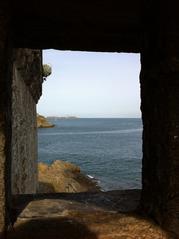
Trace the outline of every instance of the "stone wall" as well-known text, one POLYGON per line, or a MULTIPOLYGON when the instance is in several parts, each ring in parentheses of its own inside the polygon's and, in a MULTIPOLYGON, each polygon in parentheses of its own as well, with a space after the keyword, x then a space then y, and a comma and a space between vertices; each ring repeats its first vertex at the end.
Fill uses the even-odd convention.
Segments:
POLYGON ((11 154, 11 48, 11 42, 9 38, 9 33, 10 29, 9 22, 9 14, 7 6, 8 1, 2 0, 0 3, 0 238, 3 238, 3 233, 6 228, 9 221, 10 195, 10 176, 11 154))
POLYGON ((37 185, 37 138, 36 115, 36 103, 41 94, 41 86, 42 82, 41 69, 41 51, 37 50, 19 49, 14 52, 13 76, 12 93, 12 166, 11 179, 12 183, 11 186, 13 194, 35 193, 37 185))
POLYGON ((37 138, 36 115, 36 104, 37 100, 41 93, 41 74, 40 76, 41 68, 41 55, 39 51, 29 50, 24 50, 21 49, 14 51, 13 78, 12 91, 12 161, 11 186, 13 194, 24 193, 35 193, 37 185, 37 138))
POLYGON ((125 52, 140 52, 142 36, 141 32, 143 25, 142 17, 143 15, 142 9, 143 5, 146 0, 124 0, 126 1, 110 0, 87 1, 79 0, 76 1, 72 0, 51 0, 49 4, 44 4, 44 0, 31 0, 28 5, 25 0, 20 0, 16 1, 12 1, 13 17, 13 29, 12 36, 15 47, 25 47, 45 49, 48 48, 53 48, 63 50, 84 50, 88 51, 125 52))
MULTIPOLYGON (((0 233, 8 225, 9 216, 8 212, 9 208, 11 181, 10 171, 11 161, 11 98, 12 94, 11 85, 11 48, 10 39, 14 47, 52 48, 68 50, 78 50, 130 52, 141 52, 142 69, 141 74, 141 84, 142 114, 144 127, 143 140, 143 185, 141 207, 147 215, 151 216, 163 226, 179 235, 178 226, 179 222, 179 115, 179 27, 178 0, 167 1, 145 0, 110 1, 105 0, 93 1, 62 1, 52 0, 51 4, 43 4, 42 0, 32 0, 27 8, 26 2, 21 0, 12 2, 10 15, 6 8, 7 1, 3 0, 0 3, 0 233), (11 29, 8 22, 11 16, 13 19, 11 29)), ((19 87, 23 90, 16 94, 27 93, 26 85, 29 90, 27 102, 36 102, 41 93, 40 86, 41 80, 32 80, 36 66, 40 66, 39 61, 31 58, 32 54, 28 54, 28 50, 18 50, 14 71, 19 81, 19 87)), ((14 122, 14 135, 19 132, 24 140, 19 141, 13 151, 20 150, 13 155, 20 155, 18 159, 19 165, 24 161, 21 157, 23 152, 27 154, 27 149, 20 148, 27 144, 26 137, 29 131, 25 134, 19 130, 21 116, 16 116, 19 122, 14 122)), ((18 101, 21 97, 17 97, 17 104, 20 111, 24 106, 22 117, 23 121, 27 114, 34 112, 32 105, 28 111, 23 103, 20 108, 18 101)), ((23 175, 22 169, 18 166, 20 172, 15 175, 23 175)), ((15 157, 13 159, 13 170, 15 170, 15 157)), ((19 183, 23 182, 24 177, 20 176, 19 183)), ((34 122, 29 122, 30 127, 34 127, 34 122)), ((19 191, 26 189, 25 184, 19 191)), ((38 51, 33 51, 38 56, 38 51)))
POLYGON ((142 198, 141 202, 142 208, 146 214, 151 216, 166 229, 176 233, 179 238, 179 149, 179 47, 178 43, 179 39, 179 30, 178 25, 179 21, 178 8, 177 4, 171 4, 167 0, 160 5, 156 5, 156 1, 151 1, 146 8, 145 31, 145 44, 141 56, 142 71, 141 72, 141 86, 142 112, 144 129, 143 136, 143 161, 142 198))

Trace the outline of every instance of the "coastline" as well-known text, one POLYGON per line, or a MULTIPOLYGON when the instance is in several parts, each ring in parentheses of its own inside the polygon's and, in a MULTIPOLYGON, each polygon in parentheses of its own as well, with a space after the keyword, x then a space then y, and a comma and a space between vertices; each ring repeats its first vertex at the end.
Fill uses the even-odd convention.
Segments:
POLYGON ((98 183, 106 192, 108 190, 141 188, 141 165, 142 149, 141 144, 142 130, 142 122, 138 119, 132 120, 112 119, 114 120, 104 119, 83 119, 79 118, 78 120, 65 120, 51 121, 51 123, 55 124, 55 128, 38 130, 39 148, 38 147, 39 157, 39 161, 50 163, 55 159, 60 159, 71 162, 80 166, 82 171, 86 174, 89 174, 100 180, 98 183), (131 167, 134 170, 130 170, 131 167))
POLYGON ((44 116, 37 114, 37 128, 51 128, 55 127, 55 125, 50 123, 47 119, 47 118, 44 117, 44 116))
POLYGON ((39 183, 38 188, 38 193, 53 193, 64 192, 68 193, 87 192, 100 192, 101 190, 100 186, 97 184, 97 180, 95 180, 92 176, 82 173, 80 167, 66 161, 60 160, 56 160, 49 165, 45 163, 39 162, 38 165, 38 173, 39 171, 38 179, 39 183))

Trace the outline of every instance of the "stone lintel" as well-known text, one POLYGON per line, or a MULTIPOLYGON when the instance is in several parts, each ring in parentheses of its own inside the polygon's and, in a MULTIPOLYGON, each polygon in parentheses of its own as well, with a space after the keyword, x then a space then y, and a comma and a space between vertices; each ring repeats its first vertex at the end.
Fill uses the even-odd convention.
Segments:
POLYGON ((14 16, 13 24, 14 34, 14 43, 15 47, 46 48, 54 48, 62 50, 100 51, 113 52, 139 52, 141 45, 142 13, 142 9, 143 5, 140 0, 129 0, 123 1, 113 0, 109 2, 108 0, 90 1, 84 1, 80 0, 76 1, 70 0, 65 0, 61 1, 53 0, 46 5, 43 0, 37 1, 33 0, 26 8, 26 2, 20 0, 13 2, 14 16))

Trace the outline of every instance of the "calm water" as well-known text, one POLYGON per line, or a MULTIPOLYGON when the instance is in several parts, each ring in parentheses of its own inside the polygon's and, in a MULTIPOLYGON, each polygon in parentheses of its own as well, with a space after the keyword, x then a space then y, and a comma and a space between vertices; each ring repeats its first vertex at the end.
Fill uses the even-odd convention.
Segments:
POLYGON ((56 159, 60 159, 74 163, 80 166, 83 172, 97 179, 104 190, 122 189, 137 188, 141 188, 141 169, 142 147, 142 123, 140 119, 61 119, 52 121, 50 121, 56 125, 56 127, 48 129, 38 129, 39 147, 38 146, 39 155, 39 161, 50 163, 56 159))

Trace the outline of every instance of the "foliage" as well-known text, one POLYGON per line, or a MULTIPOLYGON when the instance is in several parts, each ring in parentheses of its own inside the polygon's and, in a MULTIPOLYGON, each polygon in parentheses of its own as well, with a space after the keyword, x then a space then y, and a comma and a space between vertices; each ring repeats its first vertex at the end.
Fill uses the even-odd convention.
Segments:
POLYGON ((44 64, 43 67, 43 77, 45 81, 46 79, 49 75, 51 75, 52 71, 52 69, 50 65, 46 64, 44 64))

